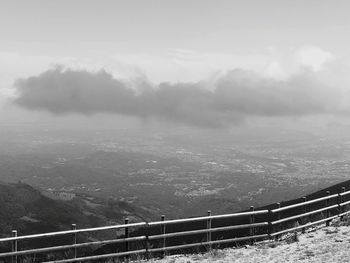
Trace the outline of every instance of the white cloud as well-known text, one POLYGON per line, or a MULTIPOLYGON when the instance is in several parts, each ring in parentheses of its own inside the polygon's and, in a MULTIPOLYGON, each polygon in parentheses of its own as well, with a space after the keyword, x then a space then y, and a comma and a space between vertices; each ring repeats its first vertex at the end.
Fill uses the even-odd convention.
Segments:
POLYGON ((316 46, 305 46, 283 50, 277 47, 271 46, 264 51, 242 54, 203 52, 188 49, 172 48, 152 54, 140 53, 126 53, 100 57, 91 55, 86 57, 60 57, 27 55, 11 52, 0 52, 0 105, 6 98, 14 95, 13 83, 17 79, 36 75, 58 64, 68 68, 95 72, 102 68, 105 69, 118 79, 129 79, 146 78, 154 83, 165 82, 195 82, 219 77, 229 70, 238 69, 250 70, 263 76, 280 80, 284 80, 306 68, 316 71, 324 69, 326 64, 334 60, 334 55, 316 46))
POLYGON ((270 46, 266 48, 267 52, 270 59, 262 73, 265 76, 277 79, 284 80, 288 79, 292 75, 300 73, 306 69, 315 72, 325 69, 328 64, 335 60, 335 56, 330 52, 316 46, 303 46, 296 48, 289 48, 285 50, 281 50, 275 47, 270 46))
POLYGON ((314 71, 318 71, 322 69, 326 63, 333 59, 334 59, 334 55, 331 53, 320 48, 321 47, 311 46, 305 46, 300 48, 295 51, 295 57, 296 61, 302 65, 312 68, 314 71))

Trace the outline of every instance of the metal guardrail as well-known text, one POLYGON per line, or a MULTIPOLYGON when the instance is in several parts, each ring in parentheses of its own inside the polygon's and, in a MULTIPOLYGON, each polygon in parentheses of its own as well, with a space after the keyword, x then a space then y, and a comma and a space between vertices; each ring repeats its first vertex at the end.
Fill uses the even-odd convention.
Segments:
POLYGON ((0 258, 7 258, 11 257, 13 263, 19 262, 24 255, 41 254, 58 251, 73 250, 72 258, 46 262, 54 262, 58 263, 79 262, 119 257, 128 257, 132 255, 142 254, 147 257, 151 254, 160 253, 164 255, 166 251, 206 246, 210 250, 213 245, 217 244, 246 241, 250 240, 253 242, 260 239, 275 238, 283 234, 290 232, 303 231, 308 227, 326 222, 326 226, 333 218, 342 217, 348 215, 350 211, 345 211, 346 206, 350 204, 350 200, 344 201, 345 196, 350 195, 350 191, 346 191, 343 187, 341 193, 331 195, 327 191, 326 196, 308 201, 304 197, 302 202, 282 207, 277 203, 278 208, 270 210, 260 210, 254 211, 254 207, 251 207, 249 212, 245 212, 220 215, 212 215, 209 210, 207 216, 182 219, 169 220, 165 220, 165 216, 161 216, 161 221, 130 223, 126 218, 124 224, 93 228, 79 229, 73 224, 71 230, 21 236, 17 236, 17 230, 12 230, 13 237, 0 238, 0 243, 11 242, 13 251, 0 253, 0 258), (72 244, 68 244, 60 246, 47 247, 22 250, 18 250, 18 241, 31 240, 39 238, 45 238, 70 235, 73 237, 72 244), (77 233, 104 231, 102 230, 117 230, 124 229, 124 236, 116 239, 77 243, 77 233), (85 247, 100 246, 119 243, 125 243, 125 251, 100 255, 84 256, 78 257, 77 249, 85 247), (205 242, 197 242, 172 246, 167 246, 166 241, 169 238, 193 235, 206 234, 205 242), (166 233, 166 225, 183 224, 200 221, 206 222, 206 228, 195 230, 190 230, 166 233), (325 218, 312 222, 285 229, 273 229, 284 223, 294 221, 324 212, 326 213, 325 218), (212 227, 212 221, 216 220, 243 217, 249 219, 249 224, 235 224, 226 226, 212 227), (219 232, 227 232, 232 234, 234 230, 247 229, 247 234, 243 236, 216 240, 212 240, 212 233, 219 232), (146 235, 130 237, 130 228, 144 228, 146 231, 146 235), (303 208, 303 212, 287 217, 281 218, 281 213, 292 209, 303 208), (312 204, 316 203, 325 201, 324 207, 307 212, 306 207, 312 204), (130 250, 130 242, 141 242, 142 249, 138 249, 130 250), (160 228, 160 234, 150 235, 147 230, 159 226, 160 228), (266 215, 267 222, 255 222, 255 216, 261 216, 266 215), (150 242, 156 240, 161 240, 157 247, 150 247, 150 242), (338 198, 337 203, 329 206, 329 200, 338 198), (337 215, 329 215, 332 209, 338 209, 337 215), (258 233, 257 229, 260 229, 259 235, 258 233))
POLYGON ((304 228, 312 226, 326 222, 330 220, 332 220, 340 216, 338 215, 327 218, 310 223, 307 223, 307 224, 292 228, 277 232, 271 234, 271 237, 278 236, 282 234, 290 232, 294 232, 298 230, 304 229, 304 228))
POLYGON ((333 205, 324 208, 312 211, 306 213, 300 214, 293 216, 281 219, 280 219, 276 221, 271 222, 271 225, 279 224, 285 222, 289 221, 303 217, 319 213, 325 211, 329 210, 330 209, 336 208, 339 206, 337 205, 333 205))
POLYGON ((107 230, 111 230, 122 229, 126 227, 135 227, 146 226, 147 222, 138 222, 140 223, 136 223, 121 225, 116 225, 100 227, 93 228, 79 229, 62 231, 52 232, 39 234, 20 236, 4 238, 0 238, 0 242, 12 241, 17 240, 17 241, 22 240, 40 238, 50 237, 64 235, 75 234, 85 232, 93 232, 107 230))
POLYGON ((307 205, 322 201, 331 199, 339 196, 339 194, 332 194, 334 195, 326 196, 321 198, 315 199, 308 201, 291 205, 271 210, 272 213, 275 213, 287 210, 294 208, 301 207, 305 205, 307 205))
POLYGON ((257 210, 259 211, 244 212, 231 214, 217 215, 211 216, 207 216, 191 218, 181 219, 171 220, 161 221, 151 222, 150 221, 149 226, 162 225, 173 224, 186 223, 190 222, 201 221, 209 219, 218 219, 229 218, 246 216, 255 215, 259 215, 268 213, 268 210, 257 210))

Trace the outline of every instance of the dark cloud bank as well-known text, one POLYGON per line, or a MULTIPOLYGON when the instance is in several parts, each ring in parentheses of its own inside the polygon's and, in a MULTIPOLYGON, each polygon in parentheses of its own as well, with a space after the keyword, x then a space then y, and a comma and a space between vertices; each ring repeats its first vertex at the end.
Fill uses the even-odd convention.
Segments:
POLYGON ((249 71, 239 70, 232 71, 212 82, 182 83, 162 83, 154 87, 146 81, 140 81, 134 82, 115 79, 112 75, 104 71, 93 73, 85 71, 67 70, 56 68, 45 72, 37 76, 18 80, 15 85, 19 96, 13 102, 22 107, 33 110, 45 110, 57 115, 75 113, 89 115, 97 113, 114 113, 148 119, 164 120, 204 127, 216 127, 229 126, 241 121, 250 116, 298 116, 327 113, 337 112, 338 97, 336 92, 318 82, 314 76, 315 73, 307 72, 294 76, 285 81, 263 78, 249 71))

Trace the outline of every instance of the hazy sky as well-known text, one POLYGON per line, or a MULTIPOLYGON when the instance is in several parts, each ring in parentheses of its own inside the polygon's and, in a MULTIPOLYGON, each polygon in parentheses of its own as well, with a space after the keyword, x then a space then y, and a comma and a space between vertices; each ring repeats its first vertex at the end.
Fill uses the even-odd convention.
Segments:
POLYGON ((72 114, 77 118, 88 118, 95 114, 115 114, 146 119, 157 119, 202 126, 224 126, 238 123, 250 116, 287 117, 298 117, 306 115, 329 114, 347 116, 350 111, 349 79, 350 31, 350 1, 296 0, 223 1, 193 0, 138 0, 119 1, 42 0, 24 1, 0 0, 0 115, 0 120, 20 120, 23 116, 44 117, 36 111, 51 112, 44 118, 53 119, 72 114), (16 106, 10 101, 16 97, 16 106))

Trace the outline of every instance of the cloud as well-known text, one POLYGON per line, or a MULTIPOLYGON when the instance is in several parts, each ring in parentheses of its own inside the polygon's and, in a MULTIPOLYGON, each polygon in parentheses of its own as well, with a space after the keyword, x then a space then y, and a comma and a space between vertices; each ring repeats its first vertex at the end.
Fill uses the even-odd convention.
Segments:
POLYGON ((276 48, 272 46, 267 47, 268 56, 270 60, 266 65, 262 73, 267 77, 278 78, 276 79, 285 80, 291 76, 296 74, 301 73, 307 69, 310 71, 316 72, 321 71, 325 69, 334 61, 339 64, 339 59, 334 56, 331 52, 324 50, 320 47, 308 45, 309 46, 294 47, 290 47, 286 50, 276 48))
POLYGON ((321 47, 309 46, 305 46, 300 48, 295 51, 295 58, 297 62, 301 65, 307 66, 311 68, 311 69, 315 71, 319 71, 328 62, 334 58, 333 54, 320 48, 321 47))
POLYGON ((91 72, 80 70, 65 69, 58 67, 46 71, 39 75, 17 80, 15 84, 17 96, 13 103, 24 108, 32 110, 44 110, 57 115, 72 114, 71 113, 89 115, 99 113, 112 113, 148 119, 180 123, 203 127, 222 127, 234 125, 252 116, 275 117, 294 116, 335 113, 339 112, 338 104, 342 96, 340 90, 328 86, 319 81, 318 74, 310 70, 306 70, 290 77, 285 80, 278 80, 261 76, 253 72, 245 70, 233 70, 211 81, 205 81, 182 83, 162 83, 154 86, 144 79, 127 81, 114 78, 111 74, 103 70, 96 72, 91 72))

